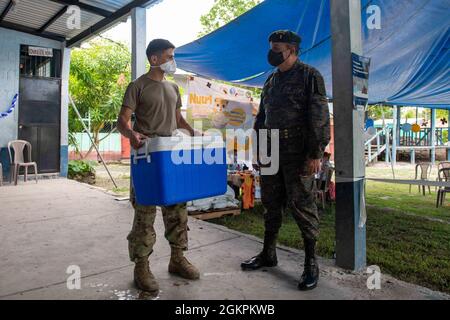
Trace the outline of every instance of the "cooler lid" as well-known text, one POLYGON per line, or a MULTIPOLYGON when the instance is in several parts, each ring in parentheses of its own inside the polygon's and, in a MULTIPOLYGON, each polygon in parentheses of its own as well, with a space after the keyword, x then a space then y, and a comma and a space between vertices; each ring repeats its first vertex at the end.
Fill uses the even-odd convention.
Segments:
MULTIPOLYGON (((158 137, 150 138, 146 140, 146 144, 137 151, 138 155, 146 154, 154 152, 170 151, 185 150, 189 150, 207 148, 224 148, 225 146, 223 139, 221 135, 207 136, 199 136, 193 137, 185 135, 176 135, 169 137, 158 137)), ((133 154, 135 151, 133 148, 133 154)))

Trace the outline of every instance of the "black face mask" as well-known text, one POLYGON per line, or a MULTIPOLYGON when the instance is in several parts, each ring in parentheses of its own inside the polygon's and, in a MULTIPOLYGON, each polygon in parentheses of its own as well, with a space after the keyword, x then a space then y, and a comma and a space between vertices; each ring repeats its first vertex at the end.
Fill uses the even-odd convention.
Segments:
POLYGON ((275 52, 272 50, 270 50, 268 54, 268 61, 272 66, 277 67, 286 61, 286 59, 284 59, 283 52, 275 52))

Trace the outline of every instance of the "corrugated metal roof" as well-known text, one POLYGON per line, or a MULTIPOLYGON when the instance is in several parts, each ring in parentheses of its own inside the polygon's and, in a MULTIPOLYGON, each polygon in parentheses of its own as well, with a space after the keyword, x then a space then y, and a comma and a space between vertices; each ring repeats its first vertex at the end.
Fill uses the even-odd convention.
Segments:
MULTIPOLYGON (((4 21, 10 22, 16 24, 23 25, 34 29, 38 29, 41 27, 64 7, 60 4, 48 1, 42 1, 45 4, 41 4, 41 1, 26 0, 20 0, 14 7, 13 9, 9 11, 7 15, 5 16, 4 21)), ((0 0, 7 3, 10 1, 4 0, 0 0)))
POLYGON ((52 38, 63 41, 67 40, 70 45, 76 45, 94 34, 112 26, 123 20, 123 17, 127 16, 133 7, 150 7, 164 0, 80 0, 79 4, 81 11, 81 29, 72 29, 66 24, 70 15, 64 11, 66 7, 75 1, 71 0, 0 0, 0 27, 15 29, 20 31, 52 38), (46 30, 39 30, 44 26, 46 30), (51 22, 48 26, 45 25, 51 22))
MULTIPOLYGON (((82 28, 81 30, 77 29, 69 29, 67 22, 68 14, 65 14, 58 19, 51 25, 48 27, 47 31, 58 34, 62 34, 66 35, 67 40, 68 39, 72 38, 80 33, 80 32, 85 30, 87 28, 82 28)), ((91 26, 95 24, 103 19, 103 17, 85 11, 81 11, 81 26, 91 26)))
POLYGON ((3 12, 6 7, 8 3, 7 1, 0 1, 0 13, 3 12))

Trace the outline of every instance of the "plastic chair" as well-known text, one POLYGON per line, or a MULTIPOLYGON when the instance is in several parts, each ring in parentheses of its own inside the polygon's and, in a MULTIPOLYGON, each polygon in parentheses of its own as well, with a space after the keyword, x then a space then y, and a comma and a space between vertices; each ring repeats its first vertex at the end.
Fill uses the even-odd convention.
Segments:
MULTIPOLYGON (((440 187, 437 194, 437 200, 436 207, 442 206, 445 199, 446 193, 450 193, 450 187, 440 187)), ((450 182, 450 167, 446 168, 441 168, 438 172, 438 178, 440 182, 450 182)))
MULTIPOLYGON (((429 174, 431 173, 432 165, 429 163, 420 163, 422 164, 417 164, 415 167, 415 176, 414 180, 418 180, 419 176, 419 167, 420 169, 420 180, 427 181, 428 181, 429 174)), ((419 187, 419 192, 421 192, 421 186, 423 191, 423 195, 425 196, 425 185, 420 186, 419 184, 418 189, 419 187)), ((412 184, 409 187, 409 192, 411 193, 412 184)), ((431 193, 431 189, 429 185, 428 188, 430 195, 431 193)))
MULTIPOLYGON (((446 168, 450 168, 450 162, 448 161, 444 161, 446 162, 441 162, 439 163, 437 169, 439 174, 439 170, 442 169, 446 168)), ((437 192, 438 187, 435 187, 435 191, 437 192)), ((437 176, 436 181, 439 181, 439 177, 438 178, 437 176)))
POLYGON ((8 142, 8 149, 11 166, 10 184, 13 178, 16 186, 18 182, 19 171, 21 167, 25 167, 24 181, 27 182, 28 167, 33 166, 34 168, 34 172, 36 183, 38 182, 37 171, 37 162, 31 162, 31 153, 32 146, 28 141, 20 140, 17 140, 8 142), (25 162, 24 157, 24 150, 27 146, 28 154, 28 159, 30 162, 25 162), (14 160, 11 151, 11 147, 14 151, 14 160))
POLYGON ((442 161, 444 162, 440 162, 438 165, 438 170, 445 168, 450 168, 450 161, 442 161))
POLYGON ((321 186, 323 180, 319 179, 320 180, 315 180, 315 184, 313 192, 314 193, 316 198, 321 200, 322 205, 322 209, 325 209, 326 198, 329 187, 334 171, 334 169, 330 167, 323 173, 326 177, 324 186, 322 189, 321 186))

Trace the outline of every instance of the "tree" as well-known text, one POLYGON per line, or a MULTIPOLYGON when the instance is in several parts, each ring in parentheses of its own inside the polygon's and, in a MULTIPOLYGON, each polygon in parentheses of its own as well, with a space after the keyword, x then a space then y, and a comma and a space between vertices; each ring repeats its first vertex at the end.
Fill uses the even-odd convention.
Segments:
POLYGON ((261 0, 215 0, 215 3, 211 9, 207 14, 201 16, 200 20, 203 30, 199 34, 200 37, 210 33, 230 22, 241 15, 248 11, 261 2, 261 0))
MULTIPOLYGON (((71 95, 82 116, 90 114, 91 122, 91 132, 94 141, 97 145, 101 142, 99 133, 105 126, 105 124, 116 119, 119 112, 126 87, 130 80, 131 55, 127 46, 114 42, 103 39, 98 39, 89 42, 88 47, 74 50, 71 56, 71 70, 69 87, 71 95)), ((82 126, 74 111, 70 107, 69 116, 69 133, 82 132, 82 126)), ((84 157, 88 156, 95 146, 91 145, 90 149, 84 157)))
POLYGON ((385 119, 392 119, 393 113, 393 108, 389 106, 373 105, 369 105, 367 110, 368 112, 368 118, 370 118, 374 120, 379 120, 383 118, 383 114, 385 119))

